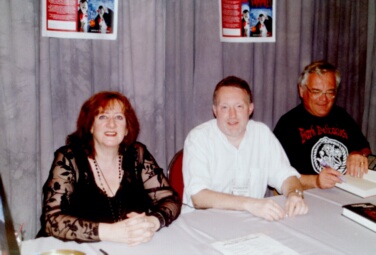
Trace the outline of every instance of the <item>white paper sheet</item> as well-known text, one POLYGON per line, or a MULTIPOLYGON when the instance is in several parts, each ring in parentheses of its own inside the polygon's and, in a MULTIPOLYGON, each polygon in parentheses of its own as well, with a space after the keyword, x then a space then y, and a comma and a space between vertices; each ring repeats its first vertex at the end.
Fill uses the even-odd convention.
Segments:
POLYGON ((224 241, 216 242, 211 245, 215 248, 221 252, 225 255, 297 255, 299 254, 288 247, 275 240, 270 237, 263 234, 257 234, 255 235, 249 235, 237 238, 224 241))

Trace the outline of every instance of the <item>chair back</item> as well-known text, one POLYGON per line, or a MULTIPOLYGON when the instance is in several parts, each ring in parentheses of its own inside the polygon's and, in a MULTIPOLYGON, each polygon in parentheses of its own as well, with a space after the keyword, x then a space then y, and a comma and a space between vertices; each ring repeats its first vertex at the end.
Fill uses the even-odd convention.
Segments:
POLYGON ((176 153, 170 162, 168 168, 167 173, 170 185, 179 195, 182 200, 183 198, 184 185, 183 178, 182 170, 183 160, 183 149, 182 149, 176 153))

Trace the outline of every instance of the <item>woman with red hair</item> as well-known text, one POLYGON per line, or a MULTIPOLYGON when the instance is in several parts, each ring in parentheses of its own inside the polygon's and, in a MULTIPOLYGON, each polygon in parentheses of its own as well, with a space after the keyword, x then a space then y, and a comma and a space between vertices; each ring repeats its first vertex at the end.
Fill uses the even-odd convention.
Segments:
POLYGON ((162 170, 144 144, 136 141, 139 131, 139 123, 134 110, 129 101, 125 96, 117 92, 101 92, 94 95, 83 104, 78 118, 76 131, 67 137, 66 145, 57 150, 48 178, 43 188, 44 199, 41 220, 41 229, 38 236, 54 236, 60 239, 81 242, 110 241, 126 243, 130 245, 135 245, 149 241, 157 230, 168 225, 179 216, 181 206, 181 202, 178 195, 170 186, 162 170))

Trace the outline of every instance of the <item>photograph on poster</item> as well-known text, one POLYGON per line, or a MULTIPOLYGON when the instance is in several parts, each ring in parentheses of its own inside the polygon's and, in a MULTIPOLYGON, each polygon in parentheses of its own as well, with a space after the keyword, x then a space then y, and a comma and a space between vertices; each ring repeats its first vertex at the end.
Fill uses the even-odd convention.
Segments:
POLYGON ((115 40, 117 35, 117 6, 118 0, 68 0, 64 1, 50 0, 42 0, 42 36, 51 37, 67 38, 90 39, 104 39, 115 40))
POLYGON ((219 0, 220 4, 220 39, 224 42, 275 42, 275 19, 276 7, 275 0, 219 0))

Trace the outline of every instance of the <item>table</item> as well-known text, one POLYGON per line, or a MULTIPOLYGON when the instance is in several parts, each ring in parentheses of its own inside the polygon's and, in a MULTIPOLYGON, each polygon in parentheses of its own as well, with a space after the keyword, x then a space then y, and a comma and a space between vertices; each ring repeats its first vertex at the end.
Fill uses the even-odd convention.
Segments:
POLYGON ((347 204, 362 202, 367 202, 376 203, 376 196, 371 197, 367 198, 362 198, 351 193, 336 187, 337 188, 327 189, 314 189, 306 190, 304 194, 308 194, 312 196, 315 196, 328 202, 331 203, 341 206, 347 204))
MULTIPOLYGON (((340 215, 344 204, 364 201, 376 203, 376 196, 365 200, 337 188, 327 190, 310 190, 305 192, 305 199, 310 207, 307 215, 294 217, 275 222, 269 222, 244 212, 230 211, 213 209, 203 210, 196 210, 180 215, 178 219, 168 227, 156 233, 152 240, 148 243, 133 247, 129 247, 125 244, 105 242, 79 244, 74 242, 63 242, 52 237, 23 241, 21 249, 23 255, 33 255, 53 249, 73 249, 82 251, 89 255, 94 254, 103 255, 98 249, 102 249, 110 255, 124 254, 141 255, 145 254, 178 255, 182 254, 197 255, 201 254, 208 255, 220 255, 221 253, 212 246, 212 242, 222 241, 252 234, 263 233, 300 254, 376 254, 376 233, 340 215)), ((285 199, 282 195, 270 198, 283 206, 285 199)))

